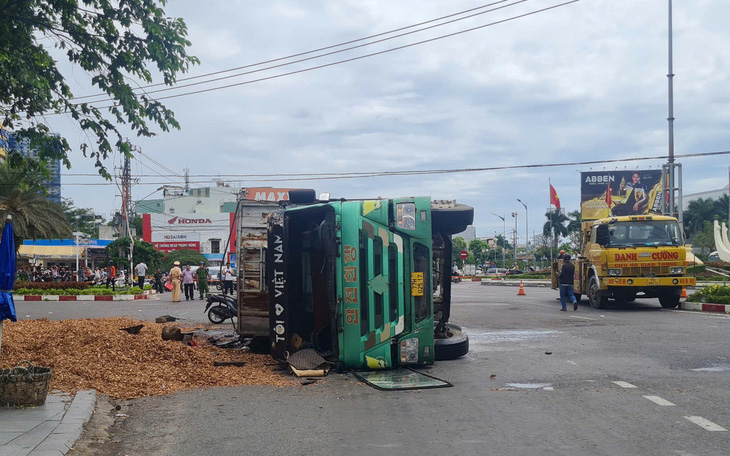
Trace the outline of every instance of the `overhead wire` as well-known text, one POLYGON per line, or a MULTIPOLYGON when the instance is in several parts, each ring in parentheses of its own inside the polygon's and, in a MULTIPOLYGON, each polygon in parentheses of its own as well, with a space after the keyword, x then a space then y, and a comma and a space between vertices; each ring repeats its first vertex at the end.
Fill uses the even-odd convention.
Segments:
MULTIPOLYGON (((384 54, 432 42, 471 32, 488 27, 501 24, 544 12, 578 2, 581 0, 571 0, 565 2, 493 22, 447 34, 416 42, 350 58, 340 60, 324 64, 293 71, 231 84, 161 97, 152 98, 153 101, 158 101, 220 90, 245 85, 261 82, 334 66, 384 54)), ((117 106, 117 104, 110 104, 112 105, 97 106, 97 109, 105 109, 117 106)), ((108 99, 95 101, 90 103, 98 103, 112 101, 108 99)), ((201 82, 194 85, 200 85, 205 83, 201 82)))
MULTIPOLYGON (((248 68, 259 66, 303 56, 371 39, 405 30, 427 24, 476 11, 501 3, 509 0, 500 0, 494 2, 429 20, 361 38, 347 41, 311 50, 273 59, 223 70, 182 78, 175 80, 178 82, 193 80, 248 68)), ((97 94, 77 97, 75 99, 84 99, 102 96, 107 96, 106 92, 97 94)), ((164 83, 156 83, 138 87, 138 89, 143 89, 167 85, 164 83)))
MULTIPOLYGON (((667 155, 632 157, 625 158, 567 162, 534 164, 512 165, 472 168, 434 169, 418 170, 376 171, 341 173, 298 173, 262 174, 230 175, 249 182, 272 181, 300 181, 354 179, 378 177, 405 176, 451 174, 497 171, 520 169, 533 169, 572 166, 583 166, 634 161, 665 160, 667 155)), ((675 154, 674 158, 699 158, 726 155, 730 155, 730 150, 726 151, 706 152, 680 154, 675 154)), ((66 183, 63 185, 107 185, 107 183, 66 183)), ((190 183, 202 183, 213 182, 213 178, 208 180, 195 180, 190 183)), ((141 182, 142 185, 158 185, 161 183, 149 182, 141 182)))

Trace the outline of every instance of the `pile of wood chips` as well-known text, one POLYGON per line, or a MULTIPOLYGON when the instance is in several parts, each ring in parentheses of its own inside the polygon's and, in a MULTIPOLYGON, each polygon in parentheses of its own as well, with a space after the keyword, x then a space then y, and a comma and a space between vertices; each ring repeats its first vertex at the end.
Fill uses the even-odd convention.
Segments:
MULTIPOLYGON (((162 328, 166 325, 125 318, 103 318, 54 321, 45 319, 8 322, 3 326, 1 347, 2 353, 0 368, 14 367, 25 359, 38 366, 50 367, 53 371, 50 389, 73 393, 83 389, 95 389, 112 397, 125 399, 168 394, 181 390, 204 387, 254 385, 289 386, 298 384, 280 372, 275 372, 277 365, 269 355, 253 354, 240 349, 222 349, 206 343, 205 338, 194 338, 195 346, 189 346, 179 341, 166 341, 161 338, 162 328), (245 361, 245 366, 213 367, 216 361, 245 361), (144 324, 139 334, 134 335, 119 329, 144 324)), ((195 329, 179 326, 183 331, 195 329)))

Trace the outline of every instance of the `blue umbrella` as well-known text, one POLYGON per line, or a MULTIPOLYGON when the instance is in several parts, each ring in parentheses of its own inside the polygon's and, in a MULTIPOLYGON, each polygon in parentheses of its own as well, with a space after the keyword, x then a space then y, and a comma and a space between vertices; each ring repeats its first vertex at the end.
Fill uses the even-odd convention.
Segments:
POLYGON ((16 269, 16 259, 13 224, 10 216, 8 216, 3 231, 2 237, 0 241, 0 325, 3 320, 8 319, 14 322, 17 321, 15 307, 12 292, 14 285, 16 269))

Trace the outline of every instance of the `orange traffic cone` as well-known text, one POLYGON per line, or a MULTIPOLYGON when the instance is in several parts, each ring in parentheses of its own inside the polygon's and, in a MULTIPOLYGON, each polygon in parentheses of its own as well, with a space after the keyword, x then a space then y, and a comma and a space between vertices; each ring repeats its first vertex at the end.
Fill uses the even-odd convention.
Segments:
POLYGON ((687 297, 687 292, 685 287, 683 287, 682 290, 680 298, 687 298, 688 296, 687 297))
POLYGON ((526 294, 524 288, 523 281, 520 282, 520 287, 517 295, 520 296, 525 296, 526 294))

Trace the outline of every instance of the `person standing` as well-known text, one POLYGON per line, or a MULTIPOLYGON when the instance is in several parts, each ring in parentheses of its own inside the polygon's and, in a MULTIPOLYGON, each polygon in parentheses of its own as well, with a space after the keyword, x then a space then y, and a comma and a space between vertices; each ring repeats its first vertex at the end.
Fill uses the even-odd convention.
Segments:
POLYGON ((111 283, 113 291, 115 290, 116 270, 116 268, 113 263, 110 263, 107 268, 106 288, 109 288, 109 284, 111 283))
POLYGON ((194 274, 189 264, 187 264, 182 272, 182 276, 184 287, 184 291, 186 300, 194 299, 194 274))
POLYGON ((181 282, 182 272, 180 268, 180 262, 175 260, 173 268, 170 271, 169 276, 173 287, 172 290, 172 302, 180 302, 180 286, 181 282))
POLYGON ((208 287, 209 273, 208 269, 202 261, 201 261, 197 270, 196 271, 196 278, 198 286, 200 300, 205 299, 205 295, 208 291, 208 287))
POLYGON ((159 267, 153 275, 154 279, 155 289, 157 293, 162 294, 164 292, 163 281, 163 275, 160 270, 159 267))
POLYGON ((232 269, 230 263, 226 263, 226 265, 223 269, 223 294, 233 294, 233 281, 234 277, 232 269))
POLYGON ((573 311, 577 310, 578 304, 574 294, 574 283, 575 267, 571 261, 569 254, 564 254, 563 264, 560 270, 559 279, 560 293, 561 311, 566 311, 566 299, 570 299, 573 304, 573 311))
POLYGON ((136 275, 137 273, 138 279, 138 285, 141 290, 144 290, 144 284, 147 271, 148 267, 143 261, 141 261, 136 265, 135 270, 136 275))

